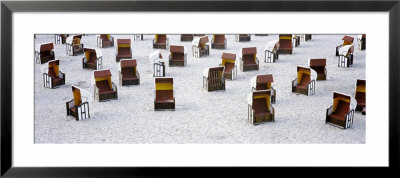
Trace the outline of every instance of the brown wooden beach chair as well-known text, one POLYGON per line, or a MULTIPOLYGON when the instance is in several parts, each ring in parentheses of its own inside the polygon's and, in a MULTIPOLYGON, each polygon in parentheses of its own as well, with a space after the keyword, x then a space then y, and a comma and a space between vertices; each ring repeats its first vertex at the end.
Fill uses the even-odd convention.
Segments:
POLYGON ((251 94, 248 105, 248 121, 256 125, 257 124, 264 122, 270 122, 270 121, 274 122, 274 109, 271 103, 270 92, 272 91, 268 90, 263 90, 259 91, 253 91, 251 94))
POLYGON ((256 77, 255 84, 256 85, 252 87, 253 92, 254 91, 259 90, 271 90, 270 96, 271 98, 271 102, 274 103, 275 103, 276 99, 276 91, 272 86, 273 79, 273 75, 271 74, 263 74, 261 75, 257 75, 256 77))
POLYGON ((240 42, 250 41, 251 39, 251 34, 238 34, 240 35, 235 35, 235 41, 240 42))
POLYGON ((96 70, 100 70, 102 67, 102 56, 98 56, 95 49, 88 48, 84 48, 84 55, 85 55, 82 59, 82 64, 83 68, 86 68, 96 70))
POLYGON ((186 66, 187 62, 187 56, 185 52, 184 51, 184 46, 181 46, 171 45, 170 48, 169 62, 169 66, 186 66))
POLYGON ((114 45, 114 38, 109 34, 99 34, 101 35, 97 36, 97 47, 102 48, 109 47, 113 47, 114 45))
POLYGON ((358 49, 361 50, 365 50, 366 48, 366 34, 361 34, 363 35, 358 35, 357 38, 358 49))
POLYGON ((116 58, 116 62, 118 62, 122 59, 131 59, 132 57, 131 40, 129 39, 117 39, 117 45, 116 58))
POLYGON ((124 86, 129 85, 139 85, 140 83, 140 76, 138 71, 137 70, 137 63, 136 59, 132 59, 126 60, 128 59, 124 59, 120 61, 120 65, 119 78, 120 85, 124 86))
POLYGON ((193 39, 192 44, 192 48, 193 56, 196 57, 201 58, 203 56, 209 55, 209 50, 210 52, 209 45, 209 41, 208 36, 203 36, 199 37, 197 36, 193 39))
POLYGON ((194 35, 192 34, 181 34, 181 41, 192 41, 194 39, 194 35))
POLYGON ((42 64, 46 63, 47 62, 55 59, 54 48, 54 47, 53 43, 48 43, 44 44, 41 44, 39 52, 36 52, 36 62, 42 64))
POLYGON ((59 60, 53 60, 48 62, 48 71, 47 73, 43 73, 44 85, 45 88, 54 88, 58 86, 65 85, 65 73, 62 73, 59 69, 59 60))
POLYGON ((292 39, 292 34, 280 34, 279 37, 279 54, 292 54, 293 50, 292 39))
POLYGON ((173 86, 173 78, 155 78, 155 93, 154 108, 156 111, 161 110, 175 110, 175 100, 173 86))
POLYGON ((218 34, 220 35, 213 35, 212 44, 212 48, 215 49, 226 49, 227 43, 227 41, 225 35, 224 35, 218 34))
POLYGON ((241 54, 242 54, 240 59, 241 67, 241 71, 258 70, 259 70, 259 62, 257 57, 256 56, 257 52, 257 48, 255 47, 249 47, 247 48, 242 48, 241 54))
POLYGON ((224 72, 223 74, 225 79, 229 79, 232 80, 236 78, 237 78, 237 67, 235 62, 236 60, 236 54, 230 53, 225 53, 225 51, 222 55, 222 61, 220 65, 225 67, 224 72))
POLYGON ((355 109, 357 111, 361 111, 364 116, 366 113, 366 80, 357 79, 356 86, 355 98, 357 102, 357 105, 355 109))
POLYGON ((292 36, 293 42, 292 44, 294 44, 294 47, 298 47, 300 45, 301 39, 301 35, 294 35, 292 36))
POLYGON ((66 40, 69 35, 67 34, 57 34, 53 35, 55 36, 55 44, 65 44, 66 42, 66 40))
POLYGON ((315 80, 326 80, 327 75, 326 64, 326 59, 310 59, 309 64, 310 68, 311 68, 316 71, 317 75, 317 79, 315 80))
POLYGON ((168 39, 167 35, 163 34, 156 34, 155 37, 155 39, 153 39, 153 48, 158 49, 167 49, 168 47, 168 43, 169 39, 168 39))
POLYGON ((111 71, 109 70, 97 70, 95 71, 94 72, 94 90, 95 96, 93 97, 99 101, 104 101, 112 99, 116 99, 118 98, 117 91, 117 87, 111 80, 111 71))
POLYGON ((292 81, 292 92, 298 93, 306 95, 313 95, 315 92, 315 81, 311 76, 311 69, 306 67, 297 66, 297 77, 296 79, 292 81))
POLYGON ((209 92, 212 91, 221 90, 225 90, 225 79, 223 76, 224 71, 224 67, 222 66, 220 67, 215 67, 206 69, 203 74, 203 89, 205 89, 209 92))
POLYGON ((351 102, 351 98, 350 96, 335 92, 333 92, 333 104, 327 109, 326 114, 326 123, 329 124, 345 129, 351 127, 352 123, 353 123, 354 111, 350 106, 351 102))
POLYGON ((75 56, 76 55, 84 53, 83 52, 84 46, 85 45, 81 44, 82 35, 74 35, 73 34, 71 43, 66 43, 66 54, 69 55, 75 56))
POLYGON ((82 102, 81 92, 80 89, 74 86, 72 86, 73 99, 67 102, 66 101, 66 106, 67 116, 71 116, 75 118, 77 121, 82 120, 89 118, 90 118, 89 109, 89 103, 87 102, 82 102))

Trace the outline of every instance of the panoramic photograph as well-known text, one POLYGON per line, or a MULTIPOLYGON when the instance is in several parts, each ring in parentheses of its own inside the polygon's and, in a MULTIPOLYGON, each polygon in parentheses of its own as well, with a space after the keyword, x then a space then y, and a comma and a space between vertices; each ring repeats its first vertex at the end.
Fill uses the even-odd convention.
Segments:
POLYGON ((366 144, 366 34, 114 34, 34 34, 34 144, 40 144, 366 144))

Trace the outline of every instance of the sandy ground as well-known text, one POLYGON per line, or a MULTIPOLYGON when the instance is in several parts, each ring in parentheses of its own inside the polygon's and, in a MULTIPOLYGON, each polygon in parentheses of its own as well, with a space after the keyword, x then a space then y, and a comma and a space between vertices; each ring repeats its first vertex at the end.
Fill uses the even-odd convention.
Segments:
MULTIPOLYGON (((297 47, 293 49, 293 55, 280 55, 277 63, 264 63, 264 45, 270 41, 278 39, 278 35, 260 36, 253 36, 250 42, 235 42, 234 35, 228 35, 227 49, 223 50, 211 49, 210 56, 195 59, 192 55, 191 42, 180 42, 180 35, 170 35, 169 40, 172 45, 183 45, 188 54, 187 67, 166 67, 166 77, 173 77, 176 103, 176 111, 154 111, 154 79, 148 57, 154 50, 152 46, 153 35, 144 35, 144 41, 133 41, 133 35, 113 35, 115 39, 122 38, 132 38, 132 46, 133 58, 137 59, 139 72, 141 77, 140 86, 119 86, 118 71, 118 65, 115 61, 115 47, 101 49, 103 56, 103 68, 111 69, 113 82, 118 86, 118 100, 103 102, 94 101, 90 103, 90 119, 77 121, 72 117, 66 115, 65 102, 72 99, 71 84, 92 92, 91 80, 92 70, 82 68, 81 60, 84 55, 72 56, 67 56, 65 52, 65 45, 55 44, 55 58, 60 60, 60 70, 66 74, 66 85, 55 89, 44 88, 41 68, 41 64, 35 64, 35 143, 194 143, 247 143, 365 143, 366 117, 359 112, 355 112, 353 127, 343 130, 325 123, 326 109, 332 104, 332 90, 354 96, 356 78, 365 79, 366 64, 365 51, 355 50, 353 67, 349 68, 337 67, 337 58, 335 54, 335 47, 341 43, 342 35, 313 35, 311 41, 303 42, 297 47), (202 89, 202 73, 205 68, 217 66, 221 63, 221 56, 224 51, 239 54, 239 50, 244 47, 257 47, 258 52, 257 56, 260 62, 260 71, 241 72, 238 67, 238 79, 227 82, 225 91, 208 92, 202 89), (266 123, 255 126, 247 121, 247 96, 251 91, 250 79, 257 74, 273 74, 274 80, 273 86, 277 91, 275 110, 275 122, 266 123), (309 58, 327 58, 327 65, 328 77, 326 81, 316 81, 316 94, 312 96, 299 95, 291 92, 291 81, 296 78, 296 65, 306 65, 309 58)), ((82 37, 82 43, 88 48, 96 48, 96 35, 88 35, 82 37)), ((42 42, 54 42, 54 35, 37 35, 35 42, 36 50, 42 42)), ((169 50, 160 50, 167 65, 169 50)), ((356 39, 356 35, 352 35, 356 39)))

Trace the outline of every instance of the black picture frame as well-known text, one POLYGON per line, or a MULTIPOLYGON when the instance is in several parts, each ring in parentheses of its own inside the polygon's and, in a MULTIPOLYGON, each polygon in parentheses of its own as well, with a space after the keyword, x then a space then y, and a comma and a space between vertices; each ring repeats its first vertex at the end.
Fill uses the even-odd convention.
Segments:
MULTIPOLYGON (((400 22, 400 1, 311 1, 278 1, 273 1, 1 1, 1 102, 1 175, 7 177, 105 177, 162 176, 170 175, 175 176, 182 174, 182 168, 167 168, 159 167, 155 168, 105 167, 101 167, 36 168, 27 168, 13 167, 12 162, 12 74, 10 66, 12 66, 12 20, 13 12, 101 12, 156 11, 163 12, 178 11, 182 12, 187 11, 225 11, 266 12, 264 11, 277 12, 283 11, 292 12, 330 12, 389 12, 389 18, 389 128, 389 168, 392 170, 399 167, 399 113, 400 107, 397 103, 400 99, 399 70, 400 72, 400 22)), ((210 168, 206 171, 196 168, 184 168, 186 173, 195 174, 195 176, 203 175, 208 175, 207 171, 215 171, 216 169, 210 168)), ((231 169, 227 172, 226 168, 216 170, 220 173, 233 174, 243 171, 243 169, 231 169)), ((259 168, 253 168, 248 175, 260 171, 259 168)))

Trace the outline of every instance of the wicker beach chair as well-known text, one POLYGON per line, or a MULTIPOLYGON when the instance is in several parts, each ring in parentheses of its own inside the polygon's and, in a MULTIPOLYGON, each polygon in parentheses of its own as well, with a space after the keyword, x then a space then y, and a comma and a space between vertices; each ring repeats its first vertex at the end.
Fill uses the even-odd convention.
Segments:
POLYGON ((35 56, 36 63, 38 63, 43 64, 47 62, 55 59, 54 47, 53 43, 45 43, 40 45, 40 50, 35 52, 36 53, 35 56))
POLYGON ((274 122, 274 109, 271 103, 271 96, 270 98, 271 91, 269 90, 262 90, 258 91, 254 91, 248 95, 248 121, 254 125, 259 124, 263 122, 274 122))
POLYGON ((196 57, 200 58, 204 56, 209 55, 210 49, 209 45, 209 41, 208 36, 204 36, 198 37, 200 36, 195 36, 192 42, 192 48, 193 56, 196 57))
POLYGON ((257 52, 257 48, 255 47, 250 47, 246 48, 242 48, 242 49, 240 52, 240 63, 241 71, 258 70, 259 70, 259 61, 257 57, 256 56, 257 52))
POLYGON ((163 110, 175 110, 175 101, 173 85, 173 78, 155 78, 155 93, 154 108, 156 111, 163 110))
POLYGON ((55 44, 65 44, 66 42, 66 40, 69 35, 67 34, 57 34, 53 35, 55 36, 55 44))
POLYGON ((355 98, 357 102, 357 105, 355 109, 357 111, 361 111, 364 116, 366 113, 366 80, 357 79, 356 86, 355 98))
POLYGON ((226 49, 227 47, 227 40, 225 36, 226 35, 222 35, 220 34, 218 35, 213 35, 212 44, 212 48, 215 49, 226 49))
POLYGON ((82 67, 85 68, 91 69, 98 70, 102 69, 102 57, 101 52, 96 49, 86 48, 84 48, 84 55, 85 55, 82 59, 82 67))
POLYGON ((203 71, 203 89, 205 89, 209 92, 212 91, 221 90, 225 90, 225 79, 223 75, 224 71, 224 67, 222 66, 220 67, 218 67, 208 68, 203 71))
POLYGON ((117 45, 116 58, 116 62, 118 62, 122 59, 131 59, 132 57, 131 40, 129 39, 117 39, 117 45))
POLYGON ((326 111, 326 123, 344 129, 351 127, 353 123, 354 112, 354 108, 353 107, 356 102, 353 98, 347 95, 336 92, 333 92, 333 103, 326 111))
POLYGON ((250 41, 251 39, 251 34, 238 34, 240 35, 235 35, 235 41, 240 42, 250 41))
POLYGON ((120 61, 119 76, 119 81, 120 85, 124 86, 129 85, 139 85, 140 83, 140 76, 138 71, 137 70, 137 63, 136 59, 123 59, 120 61))
POLYGON ((268 42, 265 47, 265 60, 264 62, 268 63, 272 63, 279 59, 279 51, 280 45, 279 40, 274 40, 269 42, 268 42))
POLYGON ((47 88, 55 88, 62 85, 65 85, 65 73, 62 73, 59 69, 59 60, 53 60, 48 62, 48 67, 47 72, 43 73, 44 87, 47 88))
POLYGON ((171 45, 170 48, 169 62, 169 66, 186 66, 187 62, 187 55, 184 51, 184 46, 181 46, 171 45))
POLYGON ((155 51, 149 55, 149 62, 153 67, 153 77, 165 77, 165 66, 164 62, 160 61, 162 58, 162 56, 159 50, 158 50, 156 51, 155 51))
POLYGON ((342 47, 338 50, 338 56, 339 54, 338 61, 338 67, 350 67, 353 63, 353 59, 354 45, 352 44, 350 45, 346 45, 342 47))
POLYGON ((315 94, 315 80, 317 76, 317 73, 313 70, 312 69, 307 67, 297 66, 297 78, 292 81, 292 92, 303 94, 308 96, 311 95, 315 94))
POLYGON ((366 48, 366 34, 361 34, 363 35, 357 35, 357 44, 359 45, 357 45, 359 50, 365 50, 366 48))
POLYGON ((117 86, 111 81, 111 75, 112 77, 111 71, 107 69, 108 70, 97 70, 93 72, 92 85, 93 83, 94 93, 94 98, 99 101, 105 101, 118 98, 117 86))
POLYGON ((252 91, 265 90, 270 90, 271 103, 275 103, 276 99, 276 91, 273 87, 272 84, 274 80, 273 79, 273 75, 271 74, 259 74, 255 76, 254 76, 251 80, 252 91))
POLYGON ((69 36, 66 40, 66 54, 69 55, 73 56, 84 53, 83 52, 84 46, 85 45, 81 44, 82 35, 71 35, 73 36, 69 36))
POLYGON ((181 41, 192 41, 194 39, 194 35, 192 34, 181 34, 181 39, 180 37, 181 41))
POLYGON ((294 47, 298 47, 301 43, 301 37, 303 36, 295 34, 293 36, 292 34, 293 43, 291 44, 294 44, 294 47))
POLYGON ((155 37, 155 39, 153 39, 153 48, 158 49, 167 49, 169 45, 168 46, 169 42, 169 37, 168 39, 167 35, 163 34, 156 34, 155 37))
POLYGON ((317 79, 315 80, 326 80, 327 75, 326 64, 326 59, 310 59, 309 62, 309 67, 315 71, 316 71, 317 75, 317 79))
POLYGON ((312 39, 312 34, 305 34, 305 41, 308 41, 312 39))
POLYGON ((342 39, 343 43, 342 41, 342 44, 336 47, 336 56, 339 56, 339 49, 347 45, 352 45, 354 40, 354 38, 350 36, 345 35, 342 39))
POLYGON ((83 100, 81 91, 84 91, 78 87, 72 86, 73 99, 67 102, 66 101, 66 106, 67 116, 71 116, 75 118, 77 121, 82 120, 89 118, 90 118, 89 107, 89 102, 83 100))
POLYGON ((102 48, 109 47, 113 47, 114 45, 114 38, 109 34, 101 34, 97 36, 97 47, 102 48))
POLYGON ((292 34, 280 34, 279 37, 279 54, 292 54, 293 50, 292 39, 292 34))
POLYGON ((223 53, 221 58, 222 60, 220 66, 224 66, 225 67, 223 75, 225 79, 229 79, 232 80, 237 78, 237 71, 236 58, 236 54, 230 53, 223 53))

